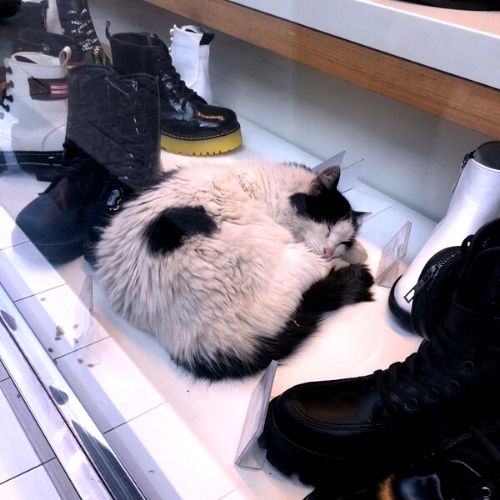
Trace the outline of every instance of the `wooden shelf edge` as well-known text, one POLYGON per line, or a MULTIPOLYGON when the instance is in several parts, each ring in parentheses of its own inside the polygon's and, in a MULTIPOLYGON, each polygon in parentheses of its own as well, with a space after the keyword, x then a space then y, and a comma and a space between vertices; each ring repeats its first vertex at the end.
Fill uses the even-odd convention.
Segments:
POLYGON ((183 0, 145 0, 151 3, 197 22, 321 71, 436 116, 464 126, 496 138, 500 138, 500 90, 477 83, 354 43, 226 0, 209 0, 190 2, 183 0))

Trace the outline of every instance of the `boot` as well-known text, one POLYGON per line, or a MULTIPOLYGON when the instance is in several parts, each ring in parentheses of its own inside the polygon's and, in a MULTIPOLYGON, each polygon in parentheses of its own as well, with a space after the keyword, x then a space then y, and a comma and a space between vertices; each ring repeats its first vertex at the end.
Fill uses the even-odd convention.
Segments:
POLYGON ((159 166, 159 102, 156 78, 143 74, 124 76, 117 75, 110 66, 98 65, 83 65, 71 70, 68 78, 70 90, 67 132, 61 175, 51 184, 47 190, 29 204, 19 213, 16 222, 47 259, 56 264, 67 262, 81 255, 87 247, 88 234, 96 222, 96 208, 105 205, 117 187, 128 193, 133 189, 146 188, 155 183, 160 175, 159 166))
POLYGON ((460 432, 476 419, 498 411, 500 366, 500 248, 489 248, 480 253, 469 265, 459 286, 455 291, 444 320, 428 341, 423 342, 416 353, 384 370, 378 370, 371 375, 343 380, 305 383, 291 388, 273 400, 269 405, 263 438, 269 461, 286 474, 297 472, 304 482, 320 485, 356 472, 359 477, 379 477, 392 471, 403 461, 411 461, 439 440, 460 432))
POLYGON ((110 41, 114 68, 120 73, 143 72, 159 77, 160 106, 161 114, 161 147, 170 152, 189 155, 206 155, 222 153, 235 149, 241 145, 241 130, 235 114, 232 110, 209 105, 183 82, 173 66, 167 47, 157 36, 147 33, 124 33, 109 35, 109 22, 106 28, 106 35, 110 41))
POLYGON ((481 419, 465 432, 442 441, 414 464, 399 464, 398 470, 385 477, 369 483, 354 477, 316 489, 304 500, 330 500, 335 499, 352 500, 479 500, 500 498, 500 419, 481 419))
POLYGON ((63 34, 73 39, 74 43, 80 47, 84 55, 84 59, 86 63, 109 64, 109 60, 105 53, 95 30, 89 9, 87 0, 49 0, 46 18, 47 31, 58 34, 63 34))
POLYGON ((500 217, 481 227, 476 234, 468 236, 460 246, 445 248, 432 257, 424 267, 416 285, 412 303, 411 322, 413 332, 429 340, 429 338, 443 320, 450 304, 453 293, 463 278, 464 271, 469 265, 480 253, 489 248, 500 247, 500 217))
POLYGON ((423 268, 430 258, 440 250, 449 247, 459 245, 468 235, 473 234, 483 225, 500 215, 500 141, 494 141, 483 144, 465 157, 461 174, 454 191, 446 216, 436 227, 429 239, 404 273, 398 280, 392 288, 389 299, 390 310, 403 325, 410 329, 410 320, 411 304, 415 286, 423 268))
POLYGON ((214 37, 213 33, 203 30, 197 26, 191 25, 179 27, 175 25, 170 31, 171 39, 170 52, 173 65, 188 88, 192 89, 208 103, 212 102, 212 93, 210 84, 209 71, 210 44, 214 37))
POLYGON ((54 176, 61 164, 67 117, 67 91, 66 68, 61 64, 58 58, 39 53, 29 52, 15 53, 4 61, 7 79, 5 96, 0 104, 0 171, 10 166, 18 165, 28 172, 36 174, 39 180, 50 180, 54 176))
POLYGON ((69 48, 68 57, 65 65, 70 68, 84 63, 84 54, 79 45, 75 44, 72 38, 63 35, 51 33, 44 31, 26 28, 19 31, 17 37, 12 40, 12 53, 29 51, 43 53, 55 57, 59 57, 61 53, 67 47, 69 48))

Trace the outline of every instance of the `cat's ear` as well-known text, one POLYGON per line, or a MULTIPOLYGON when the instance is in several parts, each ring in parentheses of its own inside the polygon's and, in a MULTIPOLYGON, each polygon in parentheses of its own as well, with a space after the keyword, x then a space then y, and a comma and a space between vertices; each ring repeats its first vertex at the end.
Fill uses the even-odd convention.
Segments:
POLYGON ((353 209, 352 214, 352 216, 355 222, 359 225, 367 218, 371 215, 372 215, 372 212, 354 211, 353 209))
POLYGON ((320 194, 324 189, 329 190, 337 189, 338 184, 340 177, 341 170, 339 166, 333 166, 327 168, 318 174, 311 183, 310 188, 309 194, 316 196, 320 194))

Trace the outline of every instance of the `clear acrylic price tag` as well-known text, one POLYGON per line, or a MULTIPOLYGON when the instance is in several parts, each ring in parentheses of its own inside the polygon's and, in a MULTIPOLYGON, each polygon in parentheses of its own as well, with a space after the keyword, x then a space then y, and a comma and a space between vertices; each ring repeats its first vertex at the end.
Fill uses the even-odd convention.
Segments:
POLYGON ((265 450, 259 446, 258 440, 263 431, 267 409, 278 364, 276 361, 272 361, 262 376, 255 389, 250 400, 235 460, 235 464, 241 467, 251 469, 262 469, 265 459, 265 450))
POLYGON ((408 221, 390 240, 383 248, 376 274, 375 281, 378 285, 386 287, 391 287, 399 276, 399 269, 402 259, 406 256, 411 229, 411 222, 408 221))

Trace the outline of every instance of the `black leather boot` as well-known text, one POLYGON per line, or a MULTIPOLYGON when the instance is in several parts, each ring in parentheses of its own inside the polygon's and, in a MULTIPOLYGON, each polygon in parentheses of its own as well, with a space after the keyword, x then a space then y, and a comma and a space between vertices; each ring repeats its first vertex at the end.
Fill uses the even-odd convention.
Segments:
POLYGON ((98 37, 91 17, 87 0, 49 0, 46 20, 47 26, 47 31, 54 33, 61 33, 73 39, 76 44, 80 47, 84 55, 84 59, 86 63, 108 64, 109 60, 104 51, 101 43, 98 37))
POLYGON ((316 488, 305 500, 331 500, 336 499, 353 500, 480 500, 500 498, 500 420, 495 418, 478 421, 465 432, 442 441, 414 463, 408 464, 398 464, 397 470, 383 478, 368 483, 351 478, 350 482, 344 480, 316 488))
POLYGON ((371 375, 343 380, 306 383, 291 388, 270 403, 265 426, 264 440, 269 461, 288 475, 296 471, 304 482, 318 484, 355 472, 358 477, 389 472, 403 460, 410 460, 428 446, 453 433, 459 432, 477 417, 498 410, 500 391, 500 248, 491 248, 479 253, 468 265, 441 324, 420 347, 416 353, 384 370, 378 370, 371 375))
POLYGON ((110 35, 108 22, 106 33, 111 45, 113 65, 119 73, 144 72, 159 77, 159 87, 161 106, 161 147, 171 152, 189 155, 206 155, 222 153, 235 149, 241 145, 241 131, 235 113, 228 109, 210 105, 193 91, 187 87, 174 68, 166 45, 155 35, 148 33, 121 33, 110 35))
POLYGON ((133 191, 150 187, 160 179, 159 150, 159 102, 156 78, 143 74, 125 76, 117 75, 110 66, 82 65, 69 71, 69 92, 67 138, 61 175, 51 184, 47 190, 29 204, 19 214, 15 221, 51 263, 67 262, 81 255, 85 251, 91 254, 92 248, 88 241, 88 233, 94 230, 95 225, 105 223, 100 214, 117 188, 128 194, 133 191))
POLYGON ((424 267, 418 280, 412 302, 411 317, 412 330, 424 338, 429 338, 444 318, 453 296, 453 292, 457 287, 471 261, 477 257, 479 253, 489 248, 500 247, 500 217, 484 225, 473 235, 468 236, 460 246, 445 248, 430 258, 424 267))

